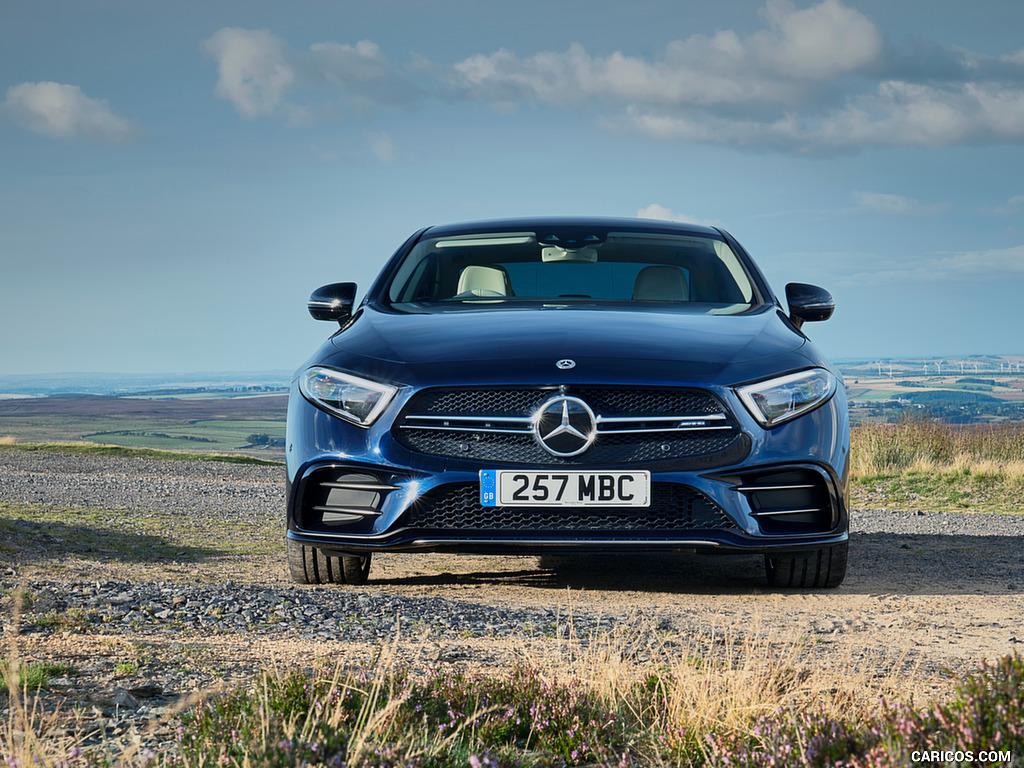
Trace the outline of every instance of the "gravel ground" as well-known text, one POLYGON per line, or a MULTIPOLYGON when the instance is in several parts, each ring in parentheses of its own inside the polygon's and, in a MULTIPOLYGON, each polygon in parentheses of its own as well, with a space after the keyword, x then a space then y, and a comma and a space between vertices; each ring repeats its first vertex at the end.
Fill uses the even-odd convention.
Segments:
POLYGON ((1024 609, 1024 515, 856 509, 853 515, 848 580, 837 590, 788 593, 767 589, 759 557, 680 556, 539 558, 401 554, 377 556, 366 587, 298 587, 287 582, 283 548, 284 469, 210 462, 162 461, 0 450, 0 503, 8 506, 0 559, 4 630, 9 645, 27 661, 68 664, 75 672, 52 680, 45 705, 68 713, 61 726, 99 740, 128 742, 141 733, 148 745, 165 746, 174 740, 172 712, 193 692, 248 679, 267 664, 306 665, 316 657, 363 663, 397 633, 402 639, 402 662, 421 670, 440 662, 476 667, 500 667, 524 653, 549 659, 613 636, 619 650, 642 662, 662 655, 704 653, 724 636, 806 645, 816 664, 906 676, 907 686, 924 694, 948 689, 949 675, 1021 647, 1024 609), (29 596, 16 608, 18 586, 29 596))

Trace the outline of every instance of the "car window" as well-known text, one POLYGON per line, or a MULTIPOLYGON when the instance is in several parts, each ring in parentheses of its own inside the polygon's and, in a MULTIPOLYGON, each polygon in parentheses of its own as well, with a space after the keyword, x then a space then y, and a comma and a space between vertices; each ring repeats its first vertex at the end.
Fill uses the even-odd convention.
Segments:
POLYGON ((480 306, 521 302, 631 302, 676 305, 714 305, 704 309, 730 307, 739 312, 756 302, 756 292, 744 265, 724 240, 709 236, 614 232, 571 238, 527 232, 495 233, 428 239, 417 244, 396 272, 387 295, 393 304, 480 306))

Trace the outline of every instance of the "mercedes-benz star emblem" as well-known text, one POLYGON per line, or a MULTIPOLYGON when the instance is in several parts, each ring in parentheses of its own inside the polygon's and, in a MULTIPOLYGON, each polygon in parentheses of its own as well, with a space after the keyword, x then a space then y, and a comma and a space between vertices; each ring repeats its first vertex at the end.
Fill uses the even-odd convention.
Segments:
POLYGON ((567 457, 578 455, 589 448, 596 436, 596 419, 590 407, 580 399, 569 396, 556 396, 545 402, 533 415, 533 429, 535 438, 540 446, 554 456, 567 457))
POLYGON ((571 359, 564 359, 556 361, 556 367, 562 370, 568 370, 573 368, 576 366, 576 362, 571 359))

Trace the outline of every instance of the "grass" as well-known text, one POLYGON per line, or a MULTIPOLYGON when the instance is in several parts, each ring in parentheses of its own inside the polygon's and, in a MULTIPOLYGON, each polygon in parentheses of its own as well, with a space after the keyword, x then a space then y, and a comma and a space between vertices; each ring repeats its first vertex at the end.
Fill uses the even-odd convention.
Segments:
POLYGON ((715 638, 719 652, 663 652, 652 666, 629 663, 622 655, 631 638, 615 632, 571 646, 568 659, 545 667, 525 656, 497 673, 472 673, 446 664, 416 676, 397 665, 397 640, 381 649, 375 664, 347 668, 320 662, 302 670, 266 670, 249 684, 187 700, 178 714, 176 743, 156 753, 135 743, 81 749, 73 742, 45 736, 57 730, 33 713, 32 694, 20 680, 11 686, 7 728, 0 724, 0 754, 10 765, 69 766, 175 765, 184 768, 204 766, 336 766, 444 768, 515 766, 803 766, 882 768, 907 765, 914 750, 1024 752, 1024 659, 1008 655, 965 676, 946 700, 915 703, 892 693, 894 682, 909 683, 895 667, 883 681, 848 669, 822 669, 805 646, 744 638, 715 638))
POLYGON ((78 672, 73 666, 65 664, 34 663, 25 665, 20 664, 16 661, 0 660, 0 680, 5 691, 9 693, 11 688, 35 691, 47 685, 52 678, 56 677, 73 675, 78 672))
POLYGON ((112 445, 101 445, 87 442, 65 443, 17 443, 0 441, 0 450, 13 450, 31 452, 54 452, 75 455, 89 455, 183 461, 187 460, 198 461, 221 462, 234 464, 272 466, 283 466, 283 462, 267 460, 246 456, 157 450, 153 449, 112 445))
POLYGON ((864 496, 870 496, 869 506, 941 510, 1022 511, 1024 503, 1024 424, 976 425, 950 425, 924 418, 912 418, 893 424, 868 423, 853 429, 851 451, 851 480, 856 502, 864 504, 864 496))
MULTIPOLYGON (((199 525, 193 518, 174 511, 138 511, 121 509, 51 507, 29 504, 0 503, 0 553, 31 553, 34 561, 54 565, 73 557, 94 561, 120 561, 146 567, 169 563, 195 563, 223 557, 231 554, 258 555, 281 550, 280 531, 276 521, 268 521, 260 526, 243 524, 199 525)), ((72 612, 42 620, 71 627, 79 620, 72 612)))
POLYGON ((285 424, 280 420, 211 419, 191 421, 179 426, 149 427, 111 430, 82 434, 83 439, 98 443, 134 447, 178 450, 184 447, 200 448, 204 450, 231 450, 247 446, 247 436, 254 433, 264 433, 277 438, 284 438, 285 424))

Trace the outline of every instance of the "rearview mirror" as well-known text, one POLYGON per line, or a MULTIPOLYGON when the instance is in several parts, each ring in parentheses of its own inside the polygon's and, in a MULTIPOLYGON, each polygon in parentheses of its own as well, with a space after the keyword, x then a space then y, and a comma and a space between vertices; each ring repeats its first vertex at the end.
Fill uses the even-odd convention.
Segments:
POLYGON ((797 328, 801 328, 804 322, 828 320, 832 315, 835 307, 833 298, 827 290, 814 285, 798 283, 791 283, 786 286, 786 295, 790 313, 790 319, 797 328))
POLYGON ((310 314, 315 320, 334 321, 343 323, 351 316, 357 288, 356 283, 335 283, 323 286, 314 291, 310 297, 307 307, 310 314))

